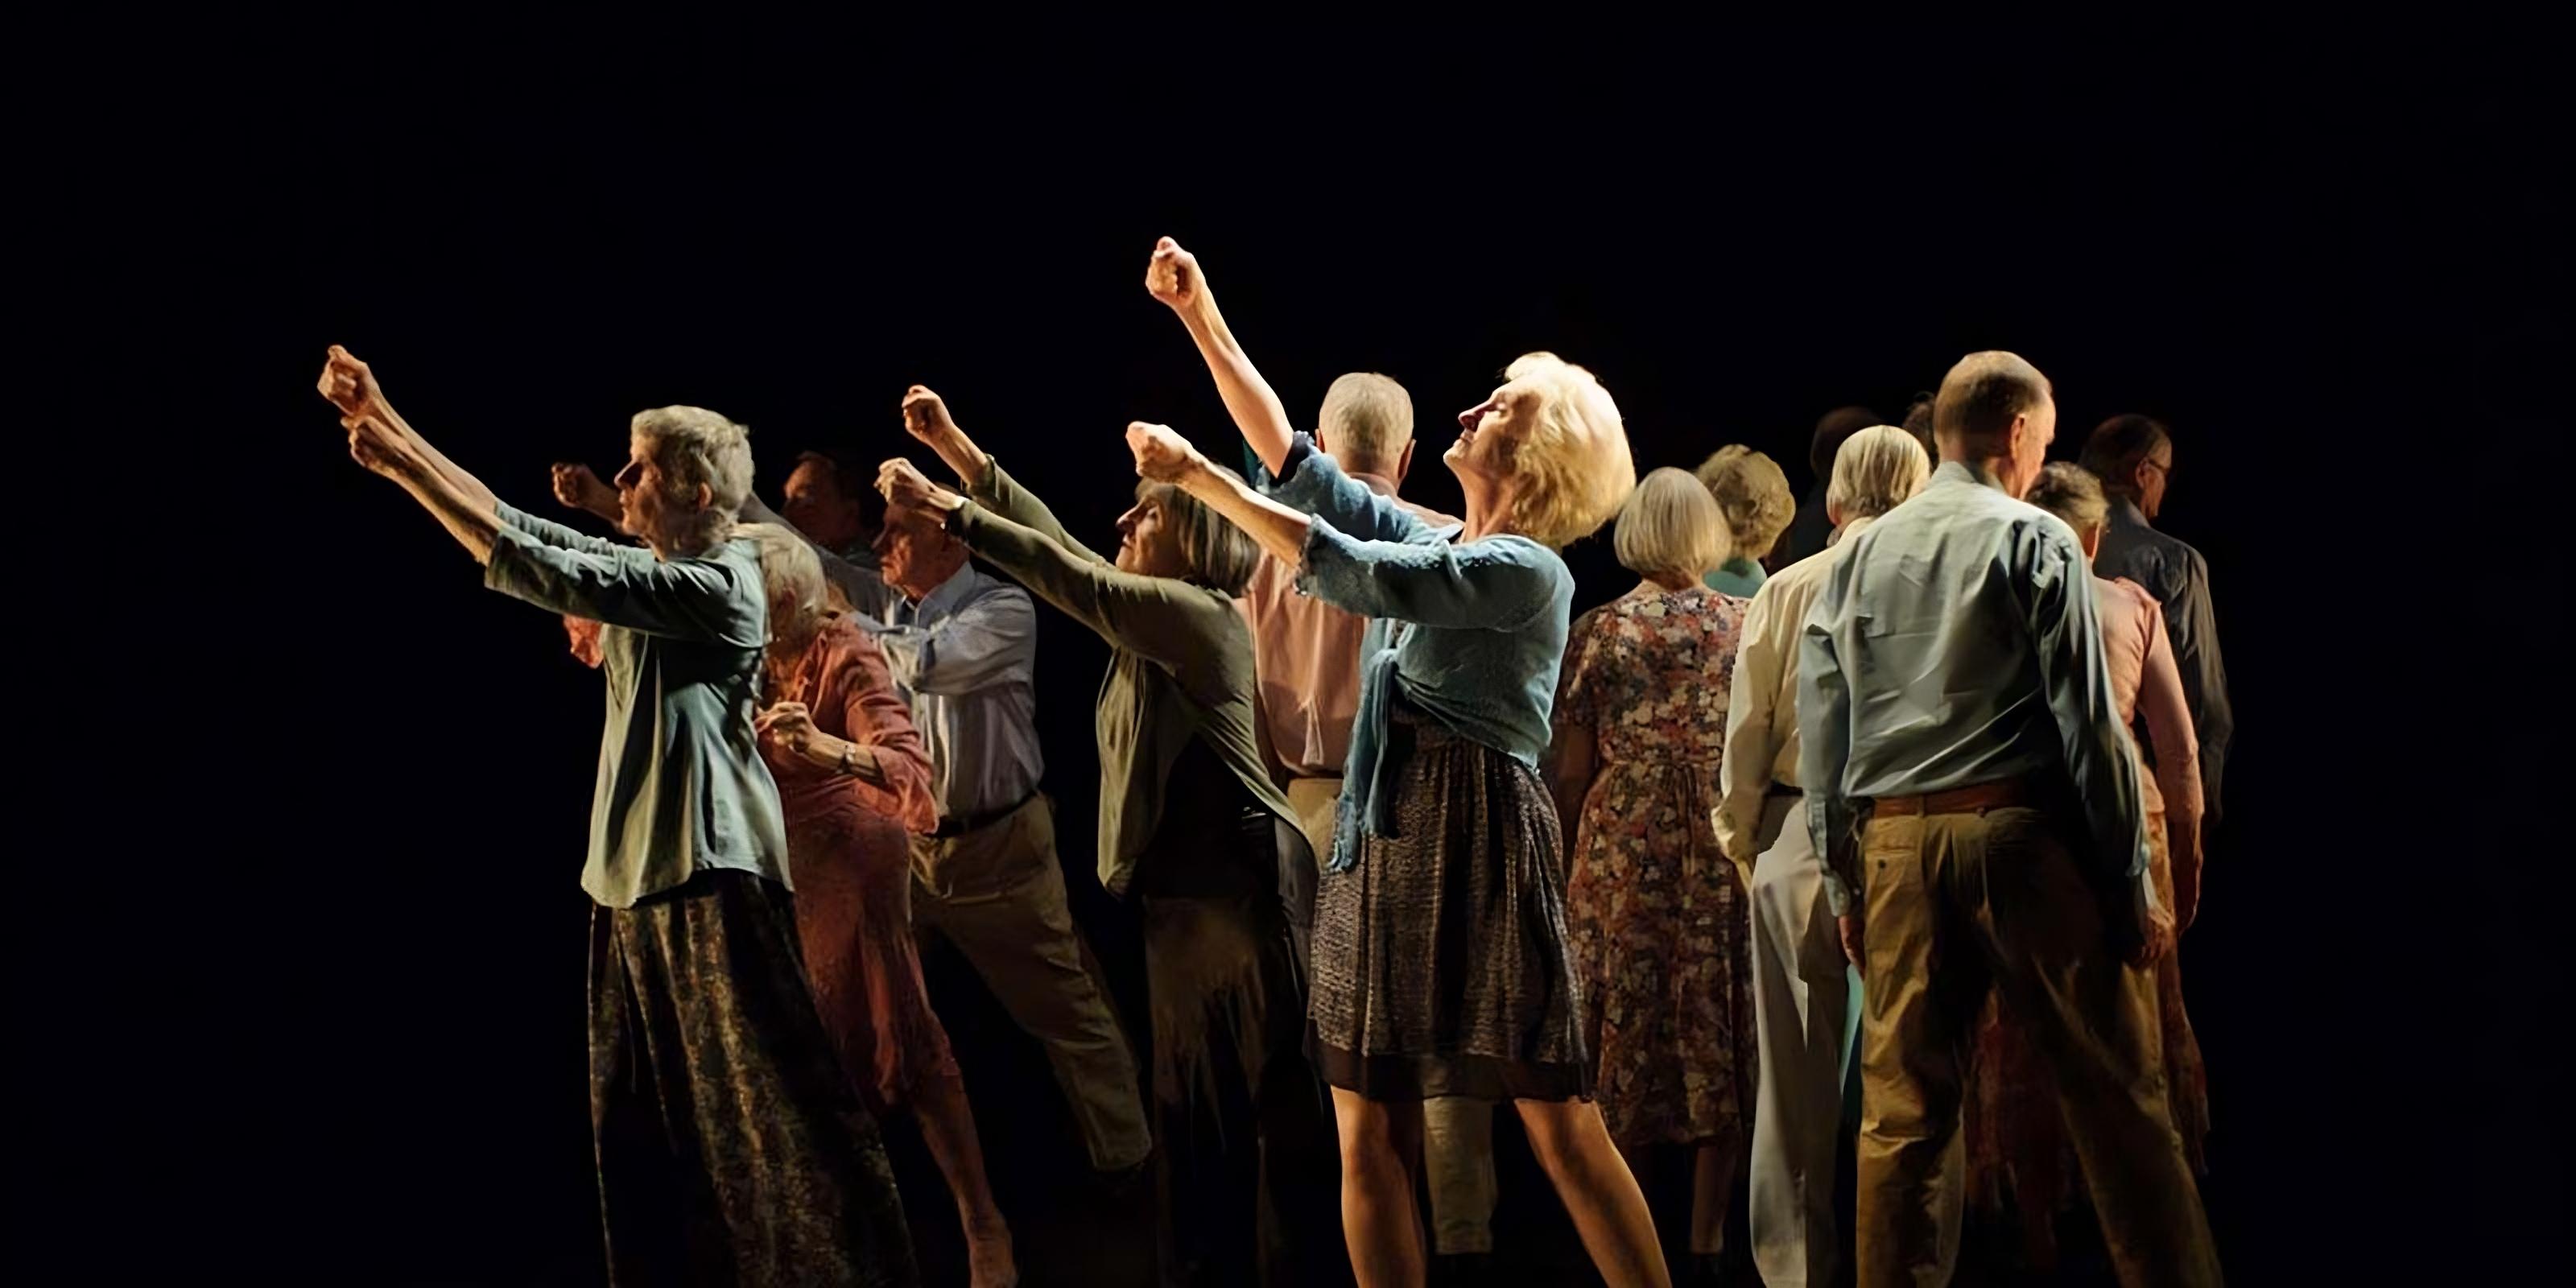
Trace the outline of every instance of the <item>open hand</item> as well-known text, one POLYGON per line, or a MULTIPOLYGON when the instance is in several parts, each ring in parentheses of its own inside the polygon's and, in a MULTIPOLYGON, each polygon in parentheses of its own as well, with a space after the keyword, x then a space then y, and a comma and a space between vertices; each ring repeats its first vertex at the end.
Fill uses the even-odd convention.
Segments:
POLYGON ((755 718, 755 731, 792 751, 802 753, 818 730, 807 707, 800 702, 782 701, 758 713, 755 718))
POLYGON ((890 506, 950 512, 962 504, 962 497, 931 482, 908 459, 894 458, 881 464, 877 487, 890 506))
POLYGON ((1198 305, 1205 293, 1205 283, 1194 255, 1184 249, 1173 239, 1167 236, 1159 240, 1150 259, 1146 280, 1146 290, 1156 299, 1177 310, 1186 310, 1198 305))
POLYGON ((1132 421, 1126 429, 1126 440, 1134 456, 1136 472, 1140 477, 1160 482, 1175 482, 1188 472, 1196 456, 1195 448, 1168 426, 1132 421))
POLYGON ((619 506, 619 499, 615 488, 600 479, 589 465, 578 463, 556 463, 551 468, 552 492, 559 503, 571 508, 596 513, 604 507, 613 511, 619 506))

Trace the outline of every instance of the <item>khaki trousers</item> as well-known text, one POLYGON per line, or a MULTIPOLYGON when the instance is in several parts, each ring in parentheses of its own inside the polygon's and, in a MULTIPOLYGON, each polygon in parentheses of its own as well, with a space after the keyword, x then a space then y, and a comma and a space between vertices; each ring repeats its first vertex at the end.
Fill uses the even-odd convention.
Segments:
POLYGON ((1832 1285, 1842 1255, 1834 1202, 1836 1151, 1843 1124, 1843 1079, 1848 998, 1847 965, 1831 916, 1824 910, 1823 869, 1808 830, 1804 801, 1794 796, 1766 800, 1757 837, 1761 846, 1750 887, 1759 1067, 1750 1150, 1749 1226, 1755 1264, 1769 1288, 1832 1285))
POLYGON ((917 933, 938 932, 959 948, 1015 1022, 1042 1044, 1097 1170, 1109 1171, 1133 1166, 1148 1157, 1151 1146, 1135 1061, 1072 921, 1055 850, 1051 804, 1040 795, 1003 818, 957 837, 912 837, 913 919, 917 933))
MULTIPOLYGON (((1423 1101, 1425 1171, 1435 1252, 1446 1255, 1492 1251, 1490 1221, 1498 1197, 1491 1142, 1493 1104, 1461 1097, 1438 1097, 1423 1101)), ((1341 779, 1334 777, 1290 778, 1285 792, 1319 864, 1330 862, 1341 779)))
POLYGON ((1858 1156, 1857 1269, 1860 1286, 1946 1284, 1955 1266, 1962 1198, 1961 1058, 1988 987, 1995 988, 2054 1069, 2064 1118, 2119 1278, 2126 1285, 2217 1285, 2222 1279, 2198 1193, 2169 1112, 2152 973, 2125 966, 2108 948, 2099 897, 2079 871, 2058 822, 2036 808, 2000 807, 1930 816, 1881 814, 1870 819, 1863 839, 1865 1009, 1862 1036, 1863 1119, 1858 1156))

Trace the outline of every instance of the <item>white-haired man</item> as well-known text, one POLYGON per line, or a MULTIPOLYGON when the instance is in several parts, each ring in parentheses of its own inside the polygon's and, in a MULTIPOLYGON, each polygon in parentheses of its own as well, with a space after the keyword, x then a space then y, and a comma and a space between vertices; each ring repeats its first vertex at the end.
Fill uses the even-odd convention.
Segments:
POLYGON ((685 1282, 908 1284, 916 1280, 903 1212, 876 1126, 847 1082, 808 993, 787 889, 786 844, 777 789, 758 753, 753 719, 768 615, 756 550, 733 531, 752 466, 743 428, 703 408, 665 407, 634 417, 630 461, 616 476, 622 524, 645 548, 585 536, 513 509, 435 450, 392 409, 366 366, 334 345, 319 386, 342 413, 353 458, 407 490, 484 566, 487 587, 559 613, 598 621, 608 700, 583 886, 593 899, 589 970, 591 1101, 608 1268, 613 1284, 685 1282))
POLYGON ((1832 1285, 1841 1255, 1833 1206, 1834 1162, 1842 1121, 1842 1079, 1853 970, 1839 948, 1824 895, 1823 868, 1804 823, 1796 697, 1798 636, 1827 573, 1861 531, 1919 491, 1932 467, 1920 444, 1902 429, 1881 425, 1846 434, 1831 461, 1822 507, 1830 525, 1824 548, 1765 579, 1746 610, 1735 667, 1714 829, 1727 856, 1749 875, 1759 1064, 1748 1198, 1753 1255, 1764 1283, 1780 1288, 1832 1285))
MULTIPOLYGON (((1362 653, 1368 620, 1297 590, 1298 567, 1266 555, 1241 601, 1252 628, 1263 743, 1319 863, 1332 855, 1337 808, 1360 702, 1362 653)), ((1446 1257, 1490 1254, 1496 1186, 1491 1150, 1492 1105, 1456 1096, 1424 1101, 1424 1147, 1435 1252, 1446 1257)), ((1413 411, 1408 392, 1390 377, 1350 372, 1332 382, 1319 413, 1313 444, 1353 479, 1438 528, 1456 529, 1459 521, 1397 496, 1413 457, 1413 411)), ((1284 407, 1228 329, 1194 254, 1163 237, 1148 264, 1147 291, 1174 310, 1194 340, 1239 428, 1249 419, 1285 424, 1284 407)))
POLYGON ((2195 1183, 2167 1106, 2152 976, 2141 968, 2169 947, 2173 924, 2153 891, 2134 750, 2116 707, 2086 558, 2064 522, 2018 499, 2040 474, 2057 411, 2047 379, 2018 355, 1973 353, 1952 367, 1936 397, 1933 428, 1943 462, 1921 494, 1864 531, 1832 566, 1802 632, 1798 706, 1809 825, 1847 952, 1865 973, 1856 1276, 1862 1288, 1946 1282, 1954 1266, 1961 1215, 1960 1048, 1990 987, 2046 1055, 2118 1276, 2129 1285, 2213 1285, 2221 1279, 2195 1183))

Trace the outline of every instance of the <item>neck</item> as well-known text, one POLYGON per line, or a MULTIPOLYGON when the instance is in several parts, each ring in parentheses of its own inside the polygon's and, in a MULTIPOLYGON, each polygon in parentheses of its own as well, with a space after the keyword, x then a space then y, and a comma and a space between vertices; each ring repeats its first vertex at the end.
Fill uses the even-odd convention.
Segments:
POLYGON ((773 675, 783 680, 795 670, 819 634, 823 621, 819 615, 799 614, 795 615, 774 634, 766 656, 769 668, 773 675))
POLYGON ((1955 463, 1963 466, 1982 480, 1999 487, 2003 486, 2010 463, 2010 457, 2001 455, 1989 456, 1956 456, 1944 455, 1943 464, 1955 463))
POLYGON ((1518 531, 1511 519, 1516 490, 1506 486, 1484 485, 1470 485, 1462 478, 1465 508, 1463 540, 1475 540, 1498 534, 1518 531))
POLYGON ((1682 591, 1698 587, 1702 584, 1699 577, 1672 572, 1646 573, 1638 586, 1632 590, 1631 594, 1669 593, 1682 591))
POLYGON ((910 583, 896 586, 907 598, 917 603, 936 590, 955 574, 964 564, 966 560, 960 559, 955 562, 945 564, 928 572, 910 583))

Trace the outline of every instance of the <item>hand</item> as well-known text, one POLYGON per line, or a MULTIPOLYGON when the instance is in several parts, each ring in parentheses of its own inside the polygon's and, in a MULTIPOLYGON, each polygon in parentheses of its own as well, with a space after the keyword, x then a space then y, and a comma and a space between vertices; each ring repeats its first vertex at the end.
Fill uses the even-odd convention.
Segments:
POLYGON ((951 512, 963 504, 962 497, 929 481, 908 459, 894 458, 881 464, 877 488, 891 506, 951 512))
POLYGON ((1837 929, 1843 951, 1848 960, 1856 967, 1864 967, 1864 925, 1862 917, 1856 913, 1848 913, 1837 917, 1837 929))
POLYGON ((905 427, 911 436, 938 451, 943 445, 964 438, 939 395, 925 386, 916 384, 908 388, 902 402, 905 427))
POLYGON ((1198 306, 1207 295, 1205 281, 1195 257, 1170 237, 1163 237, 1158 242, 1150 260, 1146 280, 1146 288, 1153 297, 1178 311, 1186 311, 1198 306))
POLYGON ((322 395, 346 416, 354 416, 382 400, 382 394, 366 364, 357 359, 341 346, 334 344, 327 351, 325 368, 316 385, 322 395))
POLYGON ((551 468, 553 494, 560 504, 575 509, 598 514, 603 508, 613 511, 619 507, 619 497, 615 488, 601 480, 588 465, 577 463, 556 463, 551 468))
POLYGON ((757 714, 755 721, 756 732, 801 755, 818 731, 807 708, 801 702, 785 701, 776 704, 757 714))
POLYGON ((2172 869, 2175 899, 2175 933, 2177 938, 2195 922, 2201 890, 2202 861, 2197 853, 2186 856, 2178 853, 2174 856, 2172 869))
POLYGON ((359 464, 382 477, 397 480, 425 471, 425 464, 412 450, 407 439, 389 427, 371 411, 362 415, 347 415, 342 418, 343 428, 348 431, 350 456, 359 464))
POLYGON ((1126 429, 1126 441, 1134 456, 1136 471, 1140 477, 1160 482, 1178 482, 1197 462, 1197 452, 1191 444, 1167 426, 1132 421, 1126 429))
POLYGON ((2151 967, 2173 948, 2176 932, 2173 914, 2159 906, 2149 908, 2147 932, 2132 949, 2128 957, 2129 965, 2141 968, 2151 967))
POLYGON ((586 666, 596 668, 602 665, 603 657, 601 646, 602 622, 566 614, 562 619, 569 638, 571 654, 586 666))

